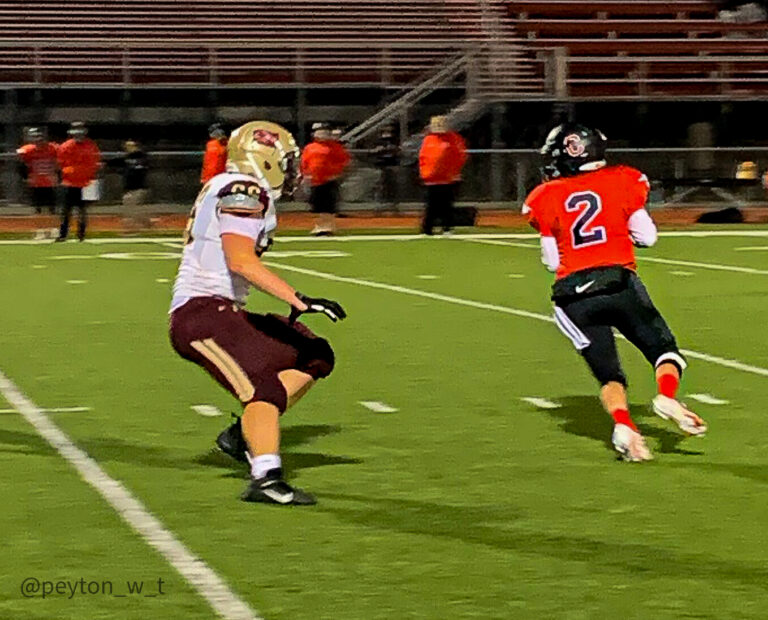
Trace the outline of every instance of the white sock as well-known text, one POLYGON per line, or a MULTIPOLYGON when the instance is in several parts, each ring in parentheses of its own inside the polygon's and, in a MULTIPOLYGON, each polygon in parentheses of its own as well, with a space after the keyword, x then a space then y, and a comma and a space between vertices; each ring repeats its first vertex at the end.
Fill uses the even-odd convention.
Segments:
POLYGON ((277 454, 265 454, 250 458, 251 470, 251 474, 253 478, 262 478, 269 470, 281 467, 281 457, 277 454))

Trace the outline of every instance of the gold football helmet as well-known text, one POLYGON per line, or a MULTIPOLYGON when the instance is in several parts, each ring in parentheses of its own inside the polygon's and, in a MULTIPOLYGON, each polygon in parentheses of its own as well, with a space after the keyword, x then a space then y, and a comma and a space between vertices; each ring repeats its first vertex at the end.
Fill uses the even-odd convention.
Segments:
POLYGON ((299 160, 300 152, 293 135, 280 125, 266 121, 253 121, 243 125, 232 132, 228 145, 227 170, 251 175, 268 185, 275 201, 282 195, 291 196, 299 184, 299 160))

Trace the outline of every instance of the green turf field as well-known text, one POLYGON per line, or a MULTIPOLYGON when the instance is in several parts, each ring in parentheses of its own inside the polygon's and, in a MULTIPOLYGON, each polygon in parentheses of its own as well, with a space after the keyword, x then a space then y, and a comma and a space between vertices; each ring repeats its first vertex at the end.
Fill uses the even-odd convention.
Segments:
MULTIPOLYGON (((198 368, 176 357, 168 343, 166 313, 179 250, 175 243, 0 244, 3 329, 0 333, 0 371, 35 405, 43 409, 81 407, 88 410, 51 412, 47 416, 110 477, 118 481, 253 611, 251 616, 231 612, 224 617, 281 620, 464 619, 763 619, 768 617, 768 500, 768 415, 768 231, 750 230, 763 236, 663 237, 640 264, 641 274, 684 348, 692 352, 683 390, 728 404, 688 403, 710 423, 707 438, 685 439, 646 410, 655 384, 641 355, 621 343, 633 408, 657 461, 641 465, 619 464, 610 449, 611 420, 598 407, 595 384, 570 344, 550 321, 549 282, 532 239, 304 240, 277 243, 269 261, 303 293, 341 300, 350 316, 342 325, 311 316, 306 323, 332 341, 338 356, 337 371, 284 417, 284 463, 293 482, 319 495, 317 507, 288 509, 240 503, 246 470, 209 449, 228 418, 201 416, 190 407, 207 404, 229 415, 237 403, 198 368), (359 402, 381 402, 398 411, 376 414, 359 402), (542 409, 522 398, 546 399, 559 407, 542 409)), ((11 404, 0 398, 1 559, 0 620, 205 619, 218 617, 208 601, 110 506, 11 404), (21 583, 26 580, 96 583, 99 591, 22 596, 21 583), (142 593, 128 593, 128 582, 144 583, 142 593)), ((254 293, 251 308, 279 311, 280 305, 254 293)))

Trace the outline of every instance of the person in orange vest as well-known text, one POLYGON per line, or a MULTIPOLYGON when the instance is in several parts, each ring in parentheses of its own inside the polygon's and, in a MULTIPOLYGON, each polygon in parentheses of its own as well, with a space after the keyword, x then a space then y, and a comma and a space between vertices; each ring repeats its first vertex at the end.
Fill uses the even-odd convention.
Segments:
POLYGON ((220 124, 216 123, 209 127, 209 140, 206 145, 205 150, 201 175, 201 185, 207 183, 210 179, 226 170, 228 138, 223 128, 220 124))
POLYGON ((313 213, 318 215, 312 234, 318 236, 332 235, 336 232, 335 217, 337 212, 340 192, 339 179, 351 161, 349 153, 340 141, 334 139, 328 126, 322 123, 314 123, 313 128, 313 141, 304 148, 301 158, 301 174, 308 180, 311 187, 309 202, 313 213))
POLYGON ((426 206, 422 226, 422 233, 432 236, 434 227, 439 219, 444 232, 450 234, 453 226, 454 203, 457 185, 461 178, 461 172, 467 158, 465 141, 459 134, 448 129, 445 116, 436 116, 431 119, 429 132, 422 142, 419 154, 419 171, 421 179, 426 188, 426 206))
POLYGON ((26 179, 31 195, 32 203, 37 214, 46 206, 51 214, 55 213, 55 192, 58 181, 57 148, 56 144, 47 140, 41 128, 33 127, 28 130, 27 134, 28 142, 19 148, 17 152, 21 166, 22 176, 26 179))
POLYGON ((87 137, 88 131, 84 123, 79 121, 71 123, 68 133, 69 139, 58 148, 58 162, 61 172, 62 184, 65 189, 60 230, 57 242, 65 241, 68 235, 70 217, 73 207, 79 208, 78 231, 78 240, 83 241, 85 237, 87 222, 86 206, 83 197, 83 189, 95 180, 101 165, 101 155, 96 143, 87 137))

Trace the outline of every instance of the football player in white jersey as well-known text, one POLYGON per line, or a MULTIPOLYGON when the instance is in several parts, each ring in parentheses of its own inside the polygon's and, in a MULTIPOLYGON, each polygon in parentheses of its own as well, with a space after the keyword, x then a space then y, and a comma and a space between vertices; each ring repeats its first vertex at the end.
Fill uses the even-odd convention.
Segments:
POLYGON ((269 248, 277 223, 274 201, 283 193, 291 193, 297 184, 298 149, 290 132, 273 123, 254 121, 239 128, 232 134, 228 148, 228 171, 212 178, 202 189, 191 212, 185 235, 185 246, 174 288, 170 314, 170 334, 172 345, 181 356, 203 367, 223 386, 240 400, 244 408, 242 417, 218 437, 217 444, 228 454, 250 463, 251 481, 241 498, 245 501, 284 504, 315 504, 315 497, 288 484, 283 478, 279 450, 279 416, 306 393, 316 380, 328 376, 334 368, 334 353, 327 341, 317 336, 296 319, 303 313, 323 313, 334 322, 346 317, 343 308, 332 300, 303 296, 261 262, 260 255, 269 248), (290 305, 289 317, 248 313, 243 307, 252 285, 290 305))

